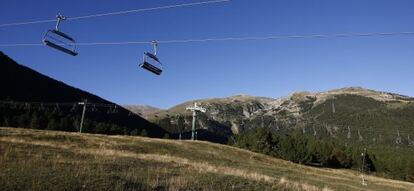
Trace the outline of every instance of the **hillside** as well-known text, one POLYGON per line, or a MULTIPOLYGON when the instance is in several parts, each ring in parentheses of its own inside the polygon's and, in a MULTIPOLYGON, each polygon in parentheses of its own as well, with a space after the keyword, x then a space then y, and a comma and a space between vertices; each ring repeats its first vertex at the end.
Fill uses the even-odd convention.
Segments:
POLYGON ((229 137, 237 133, 242 130, 243 126, 246 121, 254 118, 257 114, 262 113, 263 110, 269 107, 268 103, 274 100, 274 99, 262 97, 256 97, 244 95, 237 95, 232 97, 222 98, 218 98, 199 100, 195 100, 186 102, 173 107, 167 110, 162 110, 154 113, 147 118, 148 120, 161 126, 170 132, 175 133, 183 132, 185 136, 191 128, 191 123, 192 117, 191 112, 185 110, 186 107, 191 106, 195 102, 206 108, 208 112, 199 115, 197 121, 198 135, 199 139, 217 142, 226 143, 229 137))
POLYGON ((369 155, 367 159, 370 163, 369 170, 383 177, 409 181, 414 181, 409 175, 414 167, 413 155, 414 151, 414 103, 413 98, 396 94, 366 89, 358 87, 351 87, 316 93, 304 92, 297 92, 285 97, 277 99, 248 96, 244 95, 225 98, 189 101, 167 110, 158 112, 148 119, 153 122, 176 134, 182 132, 184 138, 188 138, 191 127, 191 112, 185 111, 185 107, 191 105, 196 102, 207 109, 207 114, 199 113, 197 122, 198 140, 205 140, 233 145, 279 158, 307 165, 337 168, 359 169, 361 160, 360 154, 366 148, 369 155))
POLYGON ((357 171, 325 169, 304 166, 233 147, 200 141, 178 141, 127 136, 109 136, 93 134, 84 134, 53 131, 36 130, 1 127, 0 132, 0 190, 169 190, 378 190, 413 190, 414 184, 406 182, 385 179, 372 176, 365 176, 368 184, 365 188, 361 184, 361 179, 357 171))
POLYGON ((155 137, 162 137, 166 132, 158 126, 151 123, 137 115, 131 113, 122 107, 85 91, 70 86, 64 83, 41 74, 27 67, 20 65, 4 54, 0 51, 0 86, 2 89, 0 92, 0 125, 4 125, 18 127, 45 128, 56 130, 73 131, 78 131, 79 127, 80 116, 82 112, 82 108, 77 103, 85 99, 91 104, 87 107, 84 131, 89 132, 112 134, 143 134, 155 137))
POLYGON ((144 118, 146 118, 155 113, 161 111, 161 109, 147 105, 123 105, 123 107, 136 114, 144 118))
MULTIPOLYGON (((181 128, 184 132, 189 130, 191 125, 191 113, 184 109, 196 102, 207 109, 207 114, 200 114, 197 123, 198 128, 203 131, 207 131, 212 133, 221 132, 218 136, 228 137, 259 127, 266 127, 275 131, 286 132, 298 130, 311 135, 320 136, 328 136, 336 138, 358 140, 357 132, 364 136, 363 141, 368 144, 376 144, 380 143, 388 145, 393 144, 398 132, 404 139, 404 144, 408 145, 411 140, 406 139, 409 135, 414 136, 414 98, 406 96, 356 87, 350 87, 317 93, 303 92, 294 93, 286 97, 275 99, 242 95, 225 98, 210 99, 189 101, 178 105, 167 110, 160 111, 150 115, 147 119, 176 134, 181 128), (179 125, 178 120, 183 117, 184 125, 179 125), (385 134, 385 137, 378 138, 379 134, 385 134), (347 138, 350 132, 351 137, 347 138)), ((209 136, 204 138, 209 140, 209 136)))

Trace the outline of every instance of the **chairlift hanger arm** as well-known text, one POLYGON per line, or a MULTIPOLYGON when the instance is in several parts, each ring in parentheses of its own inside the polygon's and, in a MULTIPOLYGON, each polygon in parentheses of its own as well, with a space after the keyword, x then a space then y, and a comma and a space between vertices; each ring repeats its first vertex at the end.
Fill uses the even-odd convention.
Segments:
POLYGON ((56 14, 57 22, 55 28, 56 31, 59 31, 59 27, 60 23, 62 20, 66 20, 66 17, 63 15, 59 13, 58 14, 57 16, 56 14))
POLYGON ((154 51, 154 56, 158 55, 157 54, 157 51, 158 41, 154 40, 150 43, 152 43, 154 51))

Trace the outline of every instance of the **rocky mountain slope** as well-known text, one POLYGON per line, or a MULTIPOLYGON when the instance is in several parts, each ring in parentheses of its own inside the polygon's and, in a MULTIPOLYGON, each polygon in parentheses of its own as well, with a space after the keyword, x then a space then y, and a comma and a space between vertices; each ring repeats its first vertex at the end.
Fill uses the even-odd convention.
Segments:
POLYGON ((244 131, 260 127, 265 127, 279 132, 299 131, 316 136, 322 136, 337 137, 351 140, 376 142, 381 141, 389 143, 394 142, 399 133, 405 144, 413 143, 409 135, 414 136, 414 98, 397 94, 371 90, 358 87, 351 87, 316 93, 304 92, 297 92, 285 97, 276 99, 243 95, 221 98, 189 101, 166 110, 156 112, 148 117, 149 120, 158 124, 170 131, 176 133, 189 131, 191 124, 191 112, 184 109, 196 102, 207 109, 207 114, 200 113, 197 124, 201 132, 209 132, 227 138, 244 131))

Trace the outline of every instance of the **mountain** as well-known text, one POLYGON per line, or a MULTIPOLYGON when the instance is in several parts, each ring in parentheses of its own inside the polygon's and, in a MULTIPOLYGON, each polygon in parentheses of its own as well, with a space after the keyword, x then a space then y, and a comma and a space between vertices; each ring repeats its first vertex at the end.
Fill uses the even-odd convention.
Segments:
POLYGON ((39 128, 47 128, 55 130, 74 131, 78 131, 82 108, 78 103, 86 99, 88 103, 85 117, 84 132, 112 134, 139 134, 156 137, 162 137, 166 133, 163 129, 132 113, 118 105, 87 92, 70 86, 62 82, 58 81, 17 63, 0 51, 0 86, 2 89, 0 92, 0 124, 9 126, 39 128))
POLYGON ((147 118, 152 122, 156 123, 174 134, 174 139, 181 132, 183 138, 188 139, 190 134, 192 115, 184 109, 196 102, 207 110, 207 112, 197 114, 197 139, 229 144, 294 162, 315 166, 358 169, 361 167, 361 153, 366 151, 366 160, 369 165, 365 168, 382 176, 406 181, 414 152, 414 101, 412 97, 391 93, 366 89, 358 87, 350 87, 315 93, 305 92, 296 92, 288 96, 276 99, 241 95, 223 98, 196 100, 183 103, 164 111, 157 112, 147 118))
MULTIPOLYGON (((125 136, 112 136, 74 133, 1 127, 0 132, 0 181, 1 190, 284 190, 288 191, 306 190, 310 191, 329 190, 374 190, 378 191, 395 190, 413 190, 413 183, 380 178, 372 175, 364 175, 367 186, 361 185, 360 173, 352 170, 318 168, 305 166, 274 158, 261 154, 229 146, 200 141, 184 141, 125 136)), ((414 178, 413 170, 410 177, 414 178)))
POLYGON ((162 109, 157 108, 152 106, 146 105, 123 105, 123 107, 136 114, 144 118, 146 118, 152 114, 158 112, 162 110, 162 109))
POLYGON ((189 131, 191 129, 192 113, 186 110, 186 107, 192 106, 194 102, 200 103, 203 107, 207 108, 208 112, 198 115, 197 125, 198 131, 198 139, 207 140, 215 142, 226 143, 229 136, 238 131, 240 126, 240 121, 248 116, 248 117, 252 117, 254 112, 258 112, 268 106, 266 104, 274 99, 259 97, 255 97, 244 95, 239 95, 227 98, 219 98, 191 101, 180 104, 167 110, 158 111, 147 117, 148 120, 161 126, 169 132, 177 134, 181 132, 184 138, 188 138, 190 135, 189 131))
MULTIPOLYGON (((327 134, 332 137, 348 135, 348 129, 352 139, 359 138, 355 136, 357 131, 363 134, 379 132, 383 133, 387 132, 390 136, 381 137, 382 141, 393 141, 398 132, 406 137, 410 134, 414 135, 414 98, 397 94, 371 90, 358 87, 351 87, 316 93, 304 92, 297 92, 285 97, 275 99, 271 98, 240 95, 230 97, 189 101, 166 110, 156 112, 148 116, 149 120, 160 125, 172 132, 188 131, 191 125, 191 112, 184 109, 196 102, 207 109, 207 114, 199 113, 198 129, 214 133, 219 132, 219 136, 228 137, 255 128, 264 127, 279 131, 286 131, 299 130, 316 136, 327 134), (183 117, 184 124, 180 126, 177 121, 183 117)), ((406 140, 407 145, 409 140, 406 140)))

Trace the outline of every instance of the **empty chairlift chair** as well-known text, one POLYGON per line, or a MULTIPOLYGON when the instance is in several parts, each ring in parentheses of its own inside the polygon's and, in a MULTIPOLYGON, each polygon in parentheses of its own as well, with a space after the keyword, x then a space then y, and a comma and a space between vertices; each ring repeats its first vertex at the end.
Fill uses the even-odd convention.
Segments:
POLYGON ((60 14, 56 15, 57 21, 55 29, 52 29, 48 30, 44 36, 43 41, 44 44, 51 47, 68 54, 74 56, 78 55, 78 54, 75 49, 76 49, 76 44, 74 39, 68 35, 60 31, 59 28, 60 23, 62 20, 66 20, 66 17, 60 14))
POLYGON ((155 41, 152 42, 152 43, 154 50, 154 54, 148 52, 144 52, 143 59, 143 61, 139 66, 157 75, 160 75, 162 72, 162 64, 156 55, 157 53, 157 47, 158 43, 155 41))

